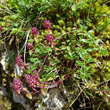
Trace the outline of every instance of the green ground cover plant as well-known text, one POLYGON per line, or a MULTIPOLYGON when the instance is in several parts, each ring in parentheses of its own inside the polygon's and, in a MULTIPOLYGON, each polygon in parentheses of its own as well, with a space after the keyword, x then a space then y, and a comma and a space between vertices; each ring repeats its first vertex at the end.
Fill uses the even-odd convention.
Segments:
MULTIPOLYGON (((110 50, 110 2, 107 0, 57 0, 6 0, 0 2, 0 45, 1 53, 4 49, 9 51, 12 50, 13 52, 9 54, 6 60, 6 69, 11 71, 7 78, 9 79, 9 83, 16 92, 16 95, 22 94, 29 98, 28 100, 33 99, 32 96, 40 92, 46 97, 48 90, 56 87, 60 87, 65 89, 74 96, 70 99, 69 99, 67 104, 63 107, 64 109, 71 108, 78 99, 82 96, 84 100, 88 99, 89 105, 93 110, 103 110, 109 108, 110 104, 109 94, 110 88, 110 68, 109 64, 110 60, 109 56, 110 50), (13 72, 13 68, 10 70, 10 66, 9 62, 12 62, 13 67, 16 64, 24 73, 17 75, 13 72)), ((86 109, 86 105, 81 107, 82 109, 86 109)), ((5 73, 4 72, 2 76, 3 78, 5 73)))

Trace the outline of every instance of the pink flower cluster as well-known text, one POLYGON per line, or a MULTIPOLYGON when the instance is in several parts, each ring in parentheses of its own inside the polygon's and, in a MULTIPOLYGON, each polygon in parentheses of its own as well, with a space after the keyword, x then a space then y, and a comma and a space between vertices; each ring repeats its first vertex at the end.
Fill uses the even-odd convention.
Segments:
POLYGON ((38 32, 36 27, 33 27, 31 30, 33 35, 38 35, 40 33, 38 32))
MULTIPOLYGON (((38 78, 39 78, 38 72, 35 70, 33 70, 34 74, 34 75, 29 74, 25 74, 24 79, 25 77, 25 80, 30 87, 32 87, 33 90, 38 92, 40 91, 38 91, 33 87, 36 87, 37 84, 39 84, 38 78)), ((19 78, 15 78, 13 81, 13 87, 15 91, 17 94, 18 95, 22 90, 22 93, 24 89, 25 91, 25 88, 24 88, 22 83, 19 78)), ((35 93, 36 93, 36 92, 35 91, 35 93)))
POLYGON ((28 43, 27 46, 28 49, 31 50, 34 48, 33 45, 33 43, 28 43))
MULTIPOLYGON (((46 37, 47 42, 50 42, 52 47, 53 47, 53 43, 52 43, 54 39, 54 38, 52 34, 48 34, 46 37)), ((50 21, 46 19, 44 22, 44 27, 50 29, 48 28, 52 28, 50 21)))
POLYGON ((52 43, 54 39, 52 35, 50 34, 48 34, 46 38, 47 41, 51 43, 52 43))
POLYGON ((16 63, 19 67, 23 67, 24 65, 24 63, 20 56, 16 57, 16 63))
POLYGON ((29 74, 25 74, 24 78, 25 76, 25 79, 26 83, 27 82, 30 87, 36 87, 36 81, 37 81, 35 77, 32 76, 34 75, 29 74))
POLYGON ((15 78, 13 81, 13 87, 16 92, 19 93, 23 90, 23 86, 22 83, 19 78, 15 78))
POLYGON ((39 76, 37 71, 35 70, 33 70, 34 75, 33 73, 33 75, 29 74, 25 74, 24 78, 25 76, 25 79, 26 83, 27 82, 30 87, 36 87, 36 83, 37 85, 39 81, 38 80, 39 76))
POLYGON ((48 28, 52 28, 50 21, 46 19, 44 22, 44 27, 50 29, 48 28))

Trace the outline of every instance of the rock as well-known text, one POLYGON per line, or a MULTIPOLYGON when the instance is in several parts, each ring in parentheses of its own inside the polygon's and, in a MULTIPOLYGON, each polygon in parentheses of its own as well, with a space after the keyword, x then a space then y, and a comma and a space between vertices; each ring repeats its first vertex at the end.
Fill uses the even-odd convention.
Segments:
MULTIPOLYGON (((43 105, 42 108, 41 106, 42 110, 61 110, 61 109, 64 105, 68 103, 68 99, 70 96, 69 91, 68 93, 65 89, 65 91, 61 89, 57 88, 51 88, 53 89, 49 89, 48 93, 47 91, 47 96, 45 97, 43 101, 47 106, 46 109, 43 105)), ((42 94, 41 93, 40 96, 42 100, 43 98, 42 94)))

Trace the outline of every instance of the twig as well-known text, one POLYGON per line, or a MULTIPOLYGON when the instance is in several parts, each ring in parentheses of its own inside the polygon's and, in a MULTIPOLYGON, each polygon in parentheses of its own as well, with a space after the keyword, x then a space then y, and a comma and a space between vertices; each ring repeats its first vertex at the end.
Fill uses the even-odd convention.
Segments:
POLYGON ((5 9, 11 13, 14 13, 10 10, 9 9, 9 8, 5 6, 0 3, 1 6, 5 8, 5 9))
POLYGON ((109 3, 110 1, 107 1, 105 4, 109 3))
POLYGON ((57 71, 56 67, 55 69, 49 72, 48 74, 52 74, 50 73, 55 72, 56 69, 57 71))
POLYGON ((20 27, 17 33, 15 34, 19 34, 18 33, 22 27, 24 20, 24 18, 21 23, 20 27))
POLYGON ((70 108, 78 98, 82 92, 83 91, 82 89, 75 99, 70 105, 70 108))
POLYGON ((18 54, 19 57, 19 40, 17 40, 17 35, 16 37, 16 46, 18 54))
POLYGON ((39 68, 38 74, 42 69, 44 64, 47 58, 47 56, 45 57, 40 69, 39 68))
MULTIPOLYGON (((101 44, 102 42, 105 46, 108 52, 108 50, 106 45, 101 39, 101 44)), ((105 65, 103 69, 105 69, 107 64, 107 58, 105 64, 105 65)))
MULTIPOLYGON (((25 42, 22 48, 21 48, 20 54, 25 46, 25 42)), ((26 41, 25 41, 26 42, 26 41)))
POLYGON ((99 110, 99 109, 101 105, 104 101, 102 101, 98 107, 97 110, 99 110))
POLYGON ((75 32, 73 31, 75 30, 71 31, 65 33, 54 39, 54 41, 58 39, 64 35, 65 35, 71 32, 75 32))
POLYGON ((26 42, 25 40, 24 49, 24 61, 25 63, 25 58, 26 50, 26 46, 28 39, 30 31, 30 29, 27 33, 26 42))

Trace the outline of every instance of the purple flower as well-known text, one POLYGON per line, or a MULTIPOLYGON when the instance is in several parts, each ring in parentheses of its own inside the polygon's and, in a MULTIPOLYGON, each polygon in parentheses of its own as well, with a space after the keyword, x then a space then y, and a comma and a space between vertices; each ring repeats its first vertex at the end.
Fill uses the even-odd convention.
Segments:
POLYGON ((52 43, 52 42, 54 39, 52 35, 50 34, 48 34, 46 38, 46 40, 51 43, 52 43))
POLYGON ((46 19, 44 22, 44 27, 50 29, 48 28, 52 28, 50 21, 46 19))
POLYGON ((24 63, 20 56, 16 57, 16 62, 19 67, 23 67, 24 65, 24 63))
POLYGON ((38 35, 39 34, 36 27, 34 27, 30 30, 32 30, 32 34, 34 35, 38 35))
POLYGON ((31 50, 33 49, 33 43, 28 43, 27 46, 28 49, 31 50))
POLYGON ((37 80, 33 77, 32 76, 31 74, 25 74, 24 78, 25 76, 25 79, 26 83, 27 82, 30 87, 35 87, 36 81, 37 80))
POLYGON ((2 26, 0 26, 0 31, 2 31, 2 26))
POLYGON ((23 90, 23 86, 22 83, 19 78, 15 78, 13 81, 13 87, 16 92, 19 93, 23 90))

